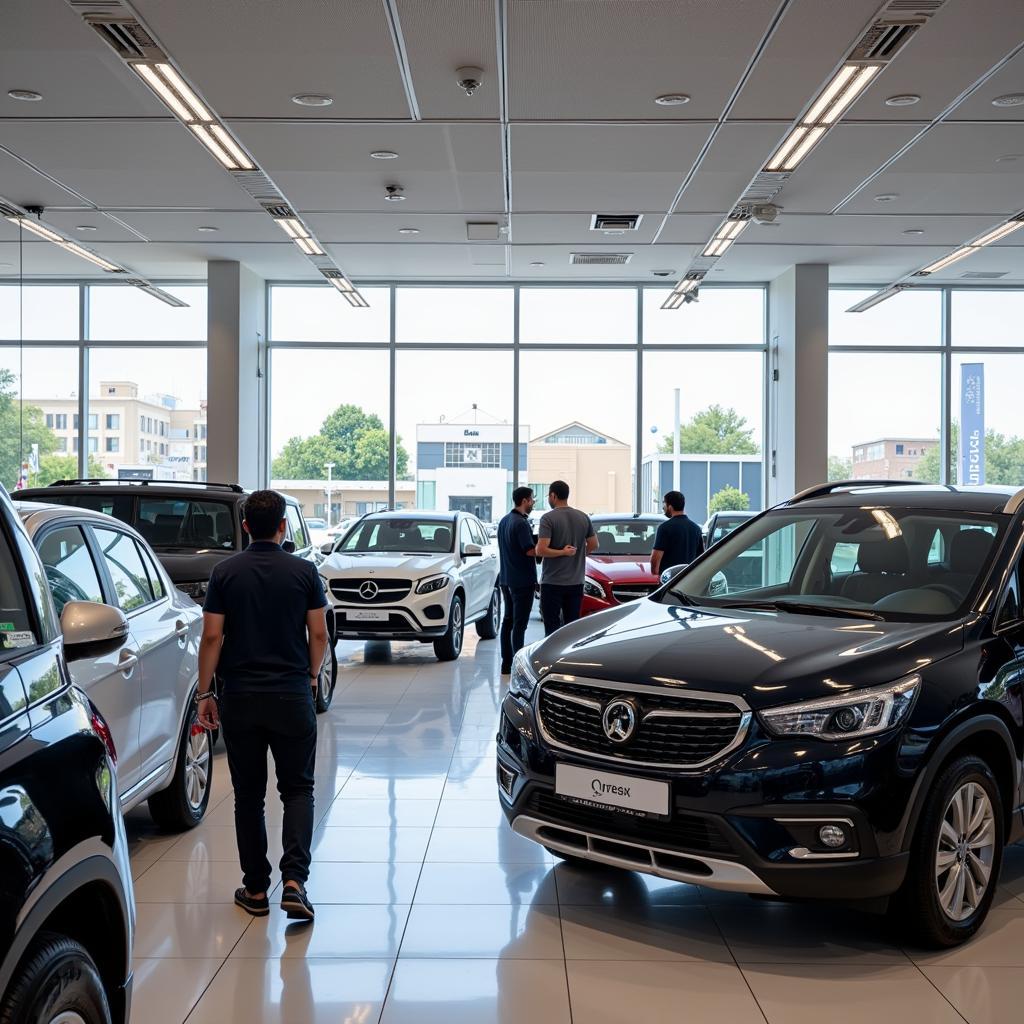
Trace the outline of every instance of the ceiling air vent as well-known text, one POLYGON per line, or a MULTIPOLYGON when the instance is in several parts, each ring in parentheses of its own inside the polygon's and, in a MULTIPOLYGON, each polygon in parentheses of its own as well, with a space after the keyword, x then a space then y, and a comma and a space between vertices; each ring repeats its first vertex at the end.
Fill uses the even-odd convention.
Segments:
POLYGON ((642 214, 599 214, 593 214, 590 231, 617 232, 636 231, 642 218, 642 214))
POLYGON ((570 254, 569 261, 571 265, 624 265, 629 263, 634 253, 581 253, 575 252, 570 254))
POLYGON ((1007 272, 981 271, 969 271, 961 274, 959 278, 967 280, 994 280, 1002 278, 1006 276, 1007 272))
POLYGON ((265 205, 264 208, 272 217, 281 219, 288 218, 294 218, 295 214, 291 207, 283 203, 279 203, 271 205, 265 205))
POLYGON ((164 53, 138 22, 123 17, 98 15, 90 13, 85 15, 85 20, 115 51, 123 59, 153 59, 162 60, 166 59, 164 53))

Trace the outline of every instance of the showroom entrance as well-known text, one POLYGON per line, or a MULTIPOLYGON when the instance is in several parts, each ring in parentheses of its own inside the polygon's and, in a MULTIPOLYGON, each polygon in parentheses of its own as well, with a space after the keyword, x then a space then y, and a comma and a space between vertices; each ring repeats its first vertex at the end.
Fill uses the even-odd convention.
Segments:
POLYGON ((492 498, 488 496, 468 496, 450 495, 449 500, 449 510, 466 512, 476 516, 484 522, 492 522, 492 498))

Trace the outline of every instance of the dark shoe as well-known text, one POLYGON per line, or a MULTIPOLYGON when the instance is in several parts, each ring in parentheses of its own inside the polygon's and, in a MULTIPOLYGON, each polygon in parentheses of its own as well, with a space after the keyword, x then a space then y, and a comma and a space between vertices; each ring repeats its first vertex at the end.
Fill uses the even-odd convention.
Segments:
POLYGON ((314 909, 303 889, 298 889, 292 886, 286 886, 283 890, 281 901, 281 907, 289 919, 312 921, 314 917, 314 909))
POLYGON ((510 675, 512 667, 511 664, 503 664, 501 667, 501 675, 510 675))
POLYGON ((235 890, 233 902, 255 918, 269 915, 269 898, 265 895, 260 898, 253 897, 244 886, 235 890))

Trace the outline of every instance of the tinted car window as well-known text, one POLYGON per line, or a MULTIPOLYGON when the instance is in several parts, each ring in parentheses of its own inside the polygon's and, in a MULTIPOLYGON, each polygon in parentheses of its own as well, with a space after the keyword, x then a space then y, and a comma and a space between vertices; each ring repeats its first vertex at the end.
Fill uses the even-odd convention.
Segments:
POLYGON ((104 600, 98 574, 81 528, 76 526, 67 526, 47 533, 39 546, 39 553, 44 565, 58 616, 69 601, 83 601, 100 603, 104 600))
POLYGON ((612 556, 616 555, 649 557, 653 548, 658 522, 627 519, 619 521, 599 520, 592 522, 598 541, 597 555, 612 556))
POLYGON ((47 495, 47 499, 63 505, 85 508, 104 513, 132 526, 132 508, 133 500, 131 496, 105 493, 98 490, 94 493, 80 494, 71 493, 67 494, 55 493, 51 496, 47 495))
POLYGON ((123 611, 131 611, 143 606, 154 599, 146 570, 139 551, 131 537, 118 531, 96 528, 94 532, 103 554, 107 568, 111 576, 118 604, 123 611))
MULTIPOLYGON (((14 558, 5 538, 0 532, 0 659, 9 656, 11 651, 24 647, 33 646, 39 641, 33 631, 31 618, 14 558)), ((15 676, 15 682, 20 686, 15 676)))
POLYGON ((234 549, 236 536, 232 506, 221 502, 181 499, 166 497, 139 497, 138 514, 134 526, 153 548, 175 548, 193 550, 218 549, 234 549))
POLYGON ((139 549, 142 555, 147 569, 154 598, 158 599, 165 596, 165 587, 162 578, 156 565, 152 557, 146 549, 140 545, 139 549))
POLYGON ((289 504, 286 507, 286 516, 292 531, 293 539, 297 549, 303 549, 309 546, 309 539, 305 531, 302 518, 297 507, 289 504))
POLYGON ((452 524, 434 520, 392 519, 378 520, 364 519, 349 532, 335 550, 345 552, 443 553, 453 551, 452 524))

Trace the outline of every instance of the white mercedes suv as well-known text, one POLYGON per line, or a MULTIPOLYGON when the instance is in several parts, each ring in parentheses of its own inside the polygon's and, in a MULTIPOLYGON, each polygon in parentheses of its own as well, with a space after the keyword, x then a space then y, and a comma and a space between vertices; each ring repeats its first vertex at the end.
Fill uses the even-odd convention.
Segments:
POLYGON ((481 521, 465 512, 390 511, 368 514, 352 527, 318 569, 335 613, 337 638, 345 640, 406 640, 432 643, 440 661, 455 660, 461 652, 465 625, 473 622, 481 639, 495 639, 500 625, 501 599, 497 584, 499 568, 497 546, 489 540, 481 521))

